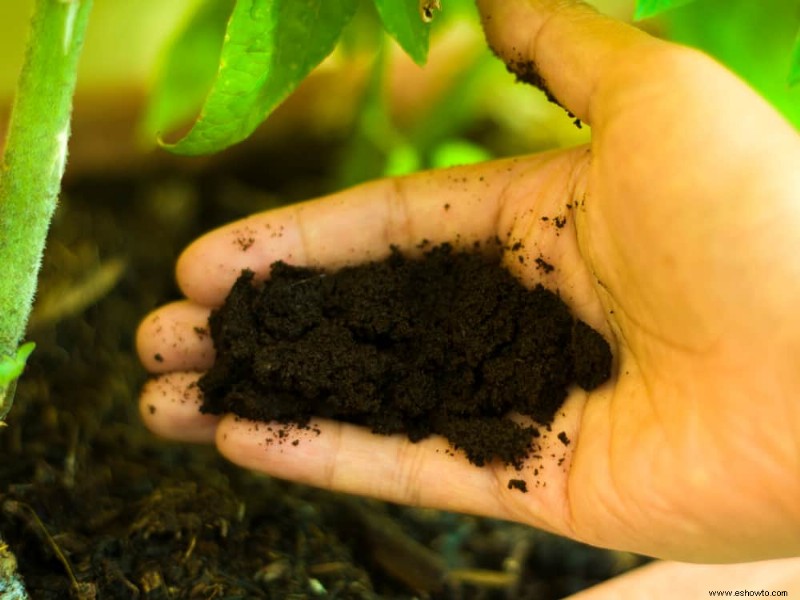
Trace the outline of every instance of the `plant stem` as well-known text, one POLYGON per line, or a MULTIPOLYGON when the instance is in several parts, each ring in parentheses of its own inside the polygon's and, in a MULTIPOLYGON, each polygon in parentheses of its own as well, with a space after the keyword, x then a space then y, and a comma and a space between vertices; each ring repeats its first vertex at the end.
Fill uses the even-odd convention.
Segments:
MULTIPOLYGON (((73 93, 77 77, 77 65, 93 0, 36 0, 30 30, 25 61, 19 78, 0 171, 0 364, 17 359, 17 348, 24 335, 31 309, 48 229, 55 208, 66 161, 73 93)), ((0 386, 0 420, 4 417, 11 403, 6 393, 14 388, 13 381, 0 386)))

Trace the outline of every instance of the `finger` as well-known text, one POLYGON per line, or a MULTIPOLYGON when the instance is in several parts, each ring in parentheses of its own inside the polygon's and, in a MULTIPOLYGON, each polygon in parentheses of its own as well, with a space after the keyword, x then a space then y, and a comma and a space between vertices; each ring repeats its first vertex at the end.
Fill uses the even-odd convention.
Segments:
POLYGON ((200 414, 201 395, 196 383, 200 375, 196 373, 176 372, 147 381, 141 393, 139 407, 141 416, 146 426, 157 435, 177 441, 201 443, 213 443, 219 416, 200 414))
POLYGON ((215 355, 208 329, 209 309, 186 301, 180 301, 163 306, 143 319, 137 331, 136 338, 137 352, 144 367, 151 373, 164 373, 172 371, 203 370, 208 369, 213 364, 215 355))
POLYGON ((668 45, 631 26, 604 16, 583 2, 559 0, 478 0, 487 41, 496 53, 520 79, 540 87, 580 119, 592 125, 596 117, 596 99, 602 96, 602 87, 606 84, 617 86, 634 84, 636 79, 610 82, 612 75, 618 68, 632 62, 640 74, 646 71, 642 62, 648 53, 668 45))
POLYGON ((565 153, 499 161, 373 182, 317 200, 259 214, 213 231, 192 244, 179 259, 177 270, 178 282, 186 296, 197 303, 211 306, 220 304, 243 269, 255 271, 258 280, 265 278, 272 263, 278 260, 296 264, 334 267, 384 258, 393 244, 404 251, 412 251, 426 240, 432 243, 451 242, 464 246, 497 238, 507 239, 515 216, 523 209, 529 213, 564 211, 564 196, 569 197, 570 175, 574 169, 576 154, 565 153))
POLYGON ((566 485, 572 451, 585 395, 579 392, 573 395, 550 429, 537 439, 532 456, 520 470, 494 463, 481 467, 471 464, 460 451, 453 451, 448 442, 437 435, 413 444, 403 435, 388 436, 373 434, 363 427, 327 420, 316 420, 307 428, 288 427, 272 423, 260 423, 229 416, 224 418, 218 427, 216 441, 219 450, 226 458, 243 467, 309 485, 411 505, 423 506, 521 521, 551 531, 573 536, 566 491, 566 485), (527 492, 509 488, 509 480, 523 480, 527 486, 527 492), (570 445, 565 445, 560 432, 569 437, 570 445))
POLYGON ((361 427, 341 422, 316 420, 306 429, 227 417, 220 424, 216 438, 218 449, 226 458, 243 467, 298 482, 328 489, 414 505, 437 506, 447 505, 454 509, 494 512, 499 488, 492 471, 471 467, 461 455, 451 456, 447 442, 438 436, 413 444, 403 435, 378 436, 361 427))

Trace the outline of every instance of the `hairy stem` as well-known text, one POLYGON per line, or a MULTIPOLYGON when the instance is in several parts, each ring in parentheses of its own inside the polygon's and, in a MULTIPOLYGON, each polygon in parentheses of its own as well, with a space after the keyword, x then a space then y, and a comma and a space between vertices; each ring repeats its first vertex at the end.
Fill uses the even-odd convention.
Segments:
MULTIPOLYGON (((75 87, 78 61, 93 0, 36 0, 24 63, 18 83, 0 171, 0 373, 17 373, 8 365, 19 361, 17 348, 24 335, 36 289, 37 279, 50 222, 55 209, 66 160, 73 92, 75 87)), ((14 378, 9 381, 0 381, 0 419, 4 417, 10 405, 9 391, 13 390, 14 378)))

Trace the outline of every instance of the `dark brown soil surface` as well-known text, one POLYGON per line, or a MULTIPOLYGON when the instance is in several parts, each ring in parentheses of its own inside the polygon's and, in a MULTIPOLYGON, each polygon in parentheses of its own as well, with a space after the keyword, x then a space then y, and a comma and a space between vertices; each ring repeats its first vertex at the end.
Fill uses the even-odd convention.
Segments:
POLYGON ((449 243, 426 250, 420 258, 408 259, 394 248, 386 260, 329 272, 274 263, 270 278, 257 289, 252 283, 253 273, 245 272, 236 282, 223 307, 211 313, 210 330, 217 353, 215 366, 198 382, 204 396, 203 412, 215 413, 233 412, 245 418, 306 425, 313 415, 364 425, 381 434, 405 433, 413 442, 440 433, 479 467, 494 459, 517 466, 529 455, 537 429, 520 425, 506 416, 512 412, 532 417, 541 424, 550 424, 573 382, 590 391, 610 376, 611 354, 607 341, 583 322, 574 320, 559 296, 540 285, 528 290, 500 265, 498 243, 457 251, 449 243))
POLYGON ((215 171, 138 173, 125 176, 72 179, 60 205, 48 247, 36 316, 28 336, 38 344, 19 386, 7 427, 0 429, 0 533, 15 557, 34 600, 75 598, 128 599, 392 599, 431 598, 519 600, 561 598, 643 562, 638 556, 595 549, 514 524, 430 510, 406 508, 324 492, 252 474, 227 464, 210 448, 164 442, 147 431, 138 420, 137 394, 146 377, 133 352, 133 336, 138 322, 150 309, 179 296, 172 277, 176 257, 189 240, 219 224, 275 205, 274 197, 298 199, 330 191, 325 182, 331 154, 317 146, 299 146, 251 156, 215 171))

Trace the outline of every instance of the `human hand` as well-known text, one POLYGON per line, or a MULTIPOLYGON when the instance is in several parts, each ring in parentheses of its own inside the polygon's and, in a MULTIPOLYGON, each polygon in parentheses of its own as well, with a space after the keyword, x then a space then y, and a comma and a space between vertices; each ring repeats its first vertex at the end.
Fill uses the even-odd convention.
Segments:
POLYGON ((553 97, 593 129, 590 146, 375 182, 318 200, 256 215, 207 234, 187 249, 177 264, 178 281, 188 300, 163 307, 145 319, 138 332, 138 350, 146 368, 159 375, 142 390, 141 411, 147 426, 160 435, 186 441, 212 442, 234 463, 284 478, 351 493, 520 521, 592 544, 680 560, 725 562, 798 555, 800 548, 800 371, 793 362, 800 352, 800 263, 792 254, 800 234, 800 141, 795 131, 743 83, 704 55, 651 38, 635 29, 603 17, 579 3, 554 0, 479 0, 488 41, 505 61, 529 76, 534 64, 553 97), (265 278, 274 260, 332 268, 384 257, 391 243, 411 253, 420 241, 469 243, 497 235, 509 245, 520 240, 531 259, 540 255, 557 268, 549 274, 537 270, 533 259, 520 263, 509 254, 504 263, 523 283, 557 289, 576 315, 600 331, 613 345, 616 372, 611 381, 589 393, 574 388, 553 426, 572 440, 563 463, 564 447, 557 440, 521 471, 497 464, 479 468, 444 452, 446 441, 434 437, 415 444, 400 436, 378 436, 351 424, 319 421, 320 435, 296 447, 268 446, 262 426, 246 421, 199 414, 195 380, 213 361, 212 343, 192 330, 205 326, 210 307, 219 305, 244 267, 265 278), (528 494, 506 488, 510 477, 530 480, 528 494), (561 229, 552 224, 555 216, 566 219, 561 229))

